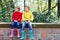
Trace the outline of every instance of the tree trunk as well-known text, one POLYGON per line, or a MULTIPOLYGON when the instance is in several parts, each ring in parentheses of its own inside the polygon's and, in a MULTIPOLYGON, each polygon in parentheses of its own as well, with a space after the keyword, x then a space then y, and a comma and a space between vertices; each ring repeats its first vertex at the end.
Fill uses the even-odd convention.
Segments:
POLYGON ((26 6, 25 2, 27 1, 25 0, 24 1, 24 8, 26 6))
POLYGON ((58 0, 58 15, 57 15, 59 19, 60 15, 60 0, 58 0))
POLYGON ((38 13, 40 13, 40 0, 36 0, 38 1, 38 13))
POLYGON ((50 11, 51 7, 51 0, 48 0, 48 13, 51 14, 51 9, 50 11))

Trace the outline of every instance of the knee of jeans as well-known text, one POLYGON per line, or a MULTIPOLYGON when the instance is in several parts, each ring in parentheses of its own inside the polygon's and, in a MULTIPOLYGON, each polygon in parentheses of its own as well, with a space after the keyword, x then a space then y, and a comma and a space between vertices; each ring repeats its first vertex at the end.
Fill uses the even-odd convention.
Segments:
POLYGON ((28 25, 30 31, 31 29, 32 31, 32 25, 31 21, 28 25))
POLYGON ((14 22, 12 22, 11 25, 14 25, 14 22))
POLYGON ((21 23, 17 24, 17 28, 20 29, 20 24, 21 23))
POLYGON ((18 28, 20 25, 21 24, 17 24, 18 28))
POLYGON ((24 21, 22 24, 22 27, 26 26, 26 23, 24 21))
POLYGON ((31 26, 32 26, 32 25, 31 21, 28 25, 31 26))
POLYGON ((20 26, 20 23, 17 23, 17 26, 20 26))
POLYGON ((26 23, 24 21, 22 24, 22 30, 25 30, 26 23))
POLYGON ((15 28, 14 27, 14 22, 12 22, 11 25, 11 29, 15 28))

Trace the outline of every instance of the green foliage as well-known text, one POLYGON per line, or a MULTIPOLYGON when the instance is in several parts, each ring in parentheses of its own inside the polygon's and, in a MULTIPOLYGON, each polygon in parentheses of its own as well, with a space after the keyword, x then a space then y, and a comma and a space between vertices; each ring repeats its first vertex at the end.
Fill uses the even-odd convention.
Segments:
MULTIPOLYGON (((34 17, 34 21, 32 22, 37 22, 41 23, 39 22, 43 23, 41 22, 45 23, 48 22, 46 23, 51 22, 49 23, 53 22, 57 22, 58 18, 57 17, 57 1, 53 0, 51 2, 51 10, 50 8, 51 14, 46 12, 48 11, 48 1, 46 0, 28 0, 29 1, 28 5, 30 6, 31 10, 33 13, 34 17), (33 12, 34 11, 36 12, 33 12)), ((14 0, 4 0, 2 3, 2 0, 0 2, 0 22, 10 22, 11 20, 10 21, 11 13, 14 9, 14 5, 17 4, 12 1, 14 0)), ((16 2, 18 0, 14 1, 16 2)), ((24 0, 26 1, 28 1, 26 0, 24 0)), ((18 1, 17 3, 19 3, 18 1)))
POLYGON ((13 0, 7 0, 9 1, 5 0, 3 1, 1 0, 0 3, 1 1, 0 6, 1 4, 0 9, 1 7, 0 12, 0 22, 10 22, 10 15, 14 7, 14 3, 13 0))
POLYGON ((37 12, 33 12, 34 17, 34 21, 33 22, 45 23, 53 23, 58 21, 58 20, 57 16, 53 16, 55 15, 51 13, 51 14, 44 12, 46 13, 42 13, 38 14, 37 12))

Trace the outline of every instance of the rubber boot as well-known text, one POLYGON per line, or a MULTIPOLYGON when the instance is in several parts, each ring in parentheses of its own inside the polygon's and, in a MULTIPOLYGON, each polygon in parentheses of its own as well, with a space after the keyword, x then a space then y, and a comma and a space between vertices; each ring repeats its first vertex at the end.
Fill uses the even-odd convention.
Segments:
POLYGON ((11 31, 11 33, 9 37, 13 37, 14 35, 14 29, 9 30, 11 31))
POLYGON ((25 37, 25 32, 23 30, 21 33, 21 38, 19 39, 24 39, 25 37))
POLYGON ((30 39, 35 39, 33 37, 33 33, 31 29, 29 32, 30 39))
POLYGON ((17 37, 20 37, 20 29, 17 29, 17 37))

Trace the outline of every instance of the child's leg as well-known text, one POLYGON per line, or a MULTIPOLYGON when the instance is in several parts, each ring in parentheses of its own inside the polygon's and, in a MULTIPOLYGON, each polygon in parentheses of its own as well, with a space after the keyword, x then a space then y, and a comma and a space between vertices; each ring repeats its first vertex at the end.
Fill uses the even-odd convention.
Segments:
POLYGON ((24 33, 25 28, 26 24, 27 23, 23 22, 22 25, 21 37, 21 39, 24 39, 25 36, 24 33))
POLYGON ((24 21, 22 24, 22 30, 25 30, 26 23, 24 21))
POLYGON ((15 29, 14 28, 15 23, 13 21, 11 24, 11 29, 15 29))
POLYGON ((29 34, 30 38, 33 39, 33 35, 32 28, 32 23, 30 23, 32 22, 28 23, 29 31, 30 29, 29 34))
POLYGON ((16 23, 12 22, 11 25, 11 31, 10 29, 11 32, 10 37, 13 37, 14 35, 14 24, 16 23))
POLYGON ((17 37, 20 37, 20 22, 17 22, 17 37))
POLYGON ((17 29, 20 29, 20 22, 17 22, 17 29))
POLYGON ((28 26, 29 30, 32 30, 32 23, 30 22, 29 21, 28 26))

